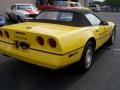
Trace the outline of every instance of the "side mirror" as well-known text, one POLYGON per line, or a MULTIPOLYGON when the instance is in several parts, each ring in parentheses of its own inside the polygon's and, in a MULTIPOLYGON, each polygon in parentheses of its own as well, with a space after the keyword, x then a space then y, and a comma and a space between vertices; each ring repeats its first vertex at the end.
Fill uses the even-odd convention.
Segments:
POLYGON ((108 22, 104 21, 103 21, 99 24, 102 25, 108 25, 108 22))

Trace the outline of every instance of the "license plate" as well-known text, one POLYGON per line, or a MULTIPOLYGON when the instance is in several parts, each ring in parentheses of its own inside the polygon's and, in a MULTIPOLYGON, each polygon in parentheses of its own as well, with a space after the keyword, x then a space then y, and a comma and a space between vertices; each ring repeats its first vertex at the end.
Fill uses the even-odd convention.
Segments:
POLYGON ((17 49, 26 50, 30 48, 30 46, 27 42, 15 41, 15 46, 17 49))

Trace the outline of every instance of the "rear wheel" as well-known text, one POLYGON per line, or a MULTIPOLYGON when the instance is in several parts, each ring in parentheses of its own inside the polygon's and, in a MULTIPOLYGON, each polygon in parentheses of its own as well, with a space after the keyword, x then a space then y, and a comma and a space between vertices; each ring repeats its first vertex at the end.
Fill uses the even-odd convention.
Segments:
POLYGON ((22 20, 20 16, 17 16, 17 21, 18 23, 22 22, 22 20))
POLYGON ((108 41, 109 44, 113 44, 115 42, 116 30, 114 29, 110 38, 108 41))
POLYGON ((10 14, 7 13, 7 15, 9 20, 13 20, 10 14))
POLYGON ((80 62, 81 65, 83 70, 86 71, 88 71, 90 69, 93 59, 94 47, 92 41, 88 41, 84 49, 80 62))

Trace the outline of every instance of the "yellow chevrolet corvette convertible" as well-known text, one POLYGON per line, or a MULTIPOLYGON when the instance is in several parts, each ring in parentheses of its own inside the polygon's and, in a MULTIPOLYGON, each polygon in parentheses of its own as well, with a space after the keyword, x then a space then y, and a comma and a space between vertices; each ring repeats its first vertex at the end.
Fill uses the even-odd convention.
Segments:
POLYGON ((81 65, 84 70, 88 70, 90 67, 92 63, 94 51, 96 50, 106 42, 113 43, 115 39, 115 24, 112 22, 107 22, 103 21, 100 19, 89 10, 85 9, 81 8, 83 9, 66 9, 68 10, 63 9, 59 10, 60 9, 54 10, 45 10, 41 12, 40 13, 35 19, 29 22, 27 22, 11 25, 5 26, 0 28, 0 50, 3 54, 14 57, 21 60, 34 64, 45 67, 53 69, 56 69, 61 68, 67 66, 76 62, 81 63, 78 65, 81 65))

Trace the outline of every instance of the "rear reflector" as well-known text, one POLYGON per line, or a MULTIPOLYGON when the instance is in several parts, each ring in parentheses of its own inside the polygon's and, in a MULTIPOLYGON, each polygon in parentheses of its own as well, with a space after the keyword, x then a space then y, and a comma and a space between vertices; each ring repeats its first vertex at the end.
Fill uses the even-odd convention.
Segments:
POLYGON ((9 38, 9 34, 8 31, 4 31, 6 37, 9 38))
POLYGON ((56 41, 54 39, 50 38, 48 41, 50 45, 52 48, 56 48, 56 41))
POLYGON ((41 37, 37 37, 37 40, 39 44, 43 46, 44 44, 44 39, 41 37))

